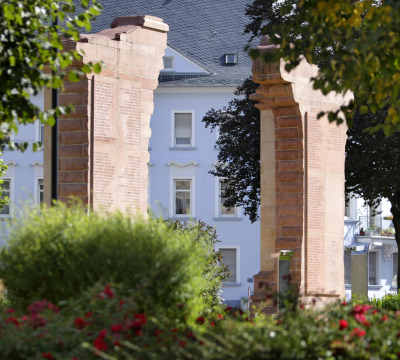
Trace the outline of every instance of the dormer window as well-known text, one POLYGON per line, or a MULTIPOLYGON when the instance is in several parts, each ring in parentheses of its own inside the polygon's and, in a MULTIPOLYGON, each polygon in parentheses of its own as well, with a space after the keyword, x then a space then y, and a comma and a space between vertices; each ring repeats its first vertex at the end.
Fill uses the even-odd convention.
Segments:
POLYGON ((237 64, 237 57, 238 59, 237 53, 226 53, 225 56, 225 64, 228 65, 233 65, 237 64))
POLYGON ((165 56, 163 57, 163 61, 164 69, 162 70, 167 70, 172 71, 174 67, 174 58, 169 56, 165 56))

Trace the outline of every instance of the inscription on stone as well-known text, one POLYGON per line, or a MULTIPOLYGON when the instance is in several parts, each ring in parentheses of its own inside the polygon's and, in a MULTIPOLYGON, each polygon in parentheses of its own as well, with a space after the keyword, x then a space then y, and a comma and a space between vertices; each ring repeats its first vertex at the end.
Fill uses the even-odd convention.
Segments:
POLYGON ((141 138, 141 114, 139 110, 141 105, 141 93, 140 89, 134 88, 121 88, 120 91, 121 101, 119 106, 120 118, 122 125, 123 132, 124 144, 130 146, 134 146, 140 144, 141 138))
POLYGON ((327 203, 328 194, 335 193, 336 189, 331 189, 332 184, 337 184, 336 180, 331 182, 332 177, 336 179, 343 174, 343 161, 332 162, 331 159, 339 158, 340 154, 344 153, 345 137, 344 127, 331 124, 325 119, 317 120, 317 113, 308 113, 306 121, 306 165, 307 196, 306 213, 307 218, 306 229, 306 295, 339 296, 342 272, 338 267, 343 261, 342 256, 343 247, 340 240, 342 228, 331 227, 332 221, 329 216, 341 216, 343 204, 335 199, 327 203), (331 231, 337 231, 337 233, 327 233, 331 231))
POLYGON ((95 196, 94 203, 94 210, 108 210, 115 206, 115 197, 113 184, 115 177, 116 168, 112 161, 109 153, 102 151, 96 151, 94 155, 94 187, 93 187, 95 196))
POLYGON ((110 210, 116 208, 126 211, 136 211, 140 206, 141 195, 140 191, 141 177, 141 157, 142 141, 141 132, 142 128, 141 121, 141 90, 128 80, 109 78, 100 76, 95 78, 94 109, 94 158, 93 185, 94 191, 93 204, 94 210, 110 210))
POLYGON ((116 83, 115 79, 109 79, 103 77, 99 78, 96 78, 95 83, 94 106, 94 116, 95 120, 94 135, 97 141, 110 142, 115 141, 116 137, 115 121, 117 116, 116 111, 116 105, 117 101, 116 96, 116 83))

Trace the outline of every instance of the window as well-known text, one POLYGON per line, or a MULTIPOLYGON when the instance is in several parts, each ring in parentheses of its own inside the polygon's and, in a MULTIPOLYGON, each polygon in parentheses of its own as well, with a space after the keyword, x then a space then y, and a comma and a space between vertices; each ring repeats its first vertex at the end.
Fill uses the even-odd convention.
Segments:
POLYGON ((191 208, 192 204, 191 197, 191 189, 192 181, 189 179, 174 179, 174 215, 180 216, 184 215, 188 215, 192 214, 191 208))
POLYGON ((165 56, 163 58, 163 63, 164 67, 163 70, 173 70, 174 60, 173 62, 173 57, 165 56))
POLYGON ((218 249, 221 254, 222 260, 221 258, 221 263, 227 266, 230 272, 229 278, 225 282, 232 283, 238 283, 239 281, 238 260, 238 248, 220 248, 218 249))
POLYGON ((223 180, 219 180, 219 210, 218 215, 222 217, 228 216, 229 217, 233 217, 237 216, 237 211, 236 207, 229 208, 223 205, 226 199, 225 195, 224 197, 224 192, 229 188, 229 184, 227 181, 223 180))
POLYGON ((225 64, 228 65, 232 65, 237 64, 237 54, 235 53, 226 53, 225 56, 225 64))
POLYGON ((345 281, 344 279, 345 284, 351 284, 351 252, 349 251, 344 251, 344 269, 345 281))
POLYGON ((350 198, 345 204, 345 217, 349 217, 351 216, 350 207, 350 200, 351 202, 350 198))
MULTIPOLYGON (((1 199, 7 198, 10 199, 11 182, 12 181, 8 179, 4 179, 3 182, 4 183, 0 185, 3 190, 3 192, 1 196, 1 199)), ((10 205, 9 203, 5 205, 0 209, 0 216, 5 217, 10 216, 10 205)))
POLYGON ((42 144, 44 144, 44 124, 40 122, 38 124, 38 141, 42 144))
POLYGON ((377 252, 369 252, 368 260, 369 284, 370 285, 378 285, 377 266, 377 261, 378 259, 377 252))
POLYGON ((189 112, 183 113, 174 113, 174 136, 173 147, 194 147, 193 134, 193 113, 189 112))
POLYGON ((398 253, 393 253, 393 263, 392 267, 393 269, 392 286, 397 287, 397 282, 398 264, 398 253))
POLYGON ((44 187, 43 186, 43 179, 38 179, 38 201, 40 206, 43 202, 44 187))

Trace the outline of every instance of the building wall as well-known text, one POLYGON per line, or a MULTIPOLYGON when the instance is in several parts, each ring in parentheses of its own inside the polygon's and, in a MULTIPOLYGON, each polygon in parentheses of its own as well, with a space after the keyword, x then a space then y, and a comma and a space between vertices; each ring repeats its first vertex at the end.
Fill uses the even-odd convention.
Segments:
MULTIPOLYGON (((3 178, 5 180, 10 180, 10 191, 9 195, 10 203, 10 211, 9 215, 5 214, 0 215, 0 244, 4 244, 7 234, 7 226, 12 220, 16 218, 23 207, 27 205, 39 204, 38 180, 43 178, 43 150, 32 152, 32 143, 39 141, 40 131, 40 126, 37 121, 35 124, 20 125, 18 133, 10 135, 16 143, 20 142, 28 142, 30 147, 23 153, 17 150, 11 151, 7 146, 3 151, 1 157, 8 166, 8 170, 3 178)), ((32 98, 32 102, 38 106, 43 107, 44 99, 43 93, 39 93, 38 95, 32 98)))
POLYGON ((173 190, 172 181, 173 177, 192 178, 194 186, 192 197, 194 204, 193 212, 195 220, 201 220, 217 229, 217 233, 221 242, 218 246, 225 247, 231 246, 239 250, 239 283, 226 283, 223 289, 222 297, 233 305, 239 305, 239 300, 248 295, 248 287, 253 294, 253 283, 246 281, 259 271, 259 221, 253 224, 242 214, 234 219, 228 219, 216 218, 216 204, 218 200, 216 181, 215 177, 208 172, 214 168, 218 152, 214 147, 217 136, 215 131, 211 133, 210 129, 206 129, 201 121, 206 112, 212 108, 219 109, 228 104, 233 97, 233 88, 216 87, 212 88, 158 88, 155 93, 155 107, 151 122, 152 135, 150 141, 149 190, 149 203, 153 212, 165 218, 175 218, 171 213, 173 190), (195 145, 193 149, 177 148, 171 147, 171 142, 173 111, 194 112, 195 122, 195 145))

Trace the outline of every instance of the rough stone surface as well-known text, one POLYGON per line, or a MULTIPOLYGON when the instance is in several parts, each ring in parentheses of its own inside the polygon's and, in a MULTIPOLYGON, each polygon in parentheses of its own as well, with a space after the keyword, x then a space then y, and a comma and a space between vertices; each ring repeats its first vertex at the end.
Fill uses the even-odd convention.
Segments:
MULTIPOLYGON (((294 255, 291 261, 291 282, 300 294, 304 302, 310 302, 312 298, 319 296, 321 305, 344 296, 343 233, 344 198, 344 166, 345 126, 337 126, 324 119, 316 121, 316 113, 338 108, 342 104, 350 99, 335 95, 324 96, 319 92, 313 90, 309 80, 317 73, 317 68, 304 61, 291 73, 285 72, 284 63, 265 64, 258 58, 253 63, 253 80, 261 85, 252 96, 261 112, 261 237, 260 248, 261 266, 260 273, 254 276, 255 282, 253 304, 261 306, 266 313, 272 313, 277 310, 274 304, 265 305, 265 290, 256 285, 261 282, 270 284, 276 289, 278 274, 278 262, 270 256, 282 250, 294 250, 294 255)), ((264 39, 259 48, 263 51, 273 50, 273 46, 264 39)))
MULTIPOLYGON (((166 45, 168 27, 161 19, 147 15, 118 18, 112 23, 112 29, 106 29, 96 34, 82 35, 79 42, 65 41, 65 48, 77 50, 82 56, 80 61, 74 61, 71 69, 80 67, 87 62, 104 62, 101 74, 89 74, 77 83, 65 82, 63 91, 59 95, 59 105, 73 104, 75 111, 61 117, 59 121, 58 150, 58 200, 68 202, 71 196, 77 198, 96 211, 117 209, 147 214, 148 183, 147 179, 148 143, 151 134, 149 120, 153 110, 153 90, 157 88, 159 71, 163 68, 162 58, 166 45)), ((48 128, 45 133, 45 173, 50 175, 51 159, 51 132, 48 128)), ((45 185, 50 186, 51 182, 47 180, 45 185)), ((45 202, 50 203, 51 199, 47 197, 45 202)))

